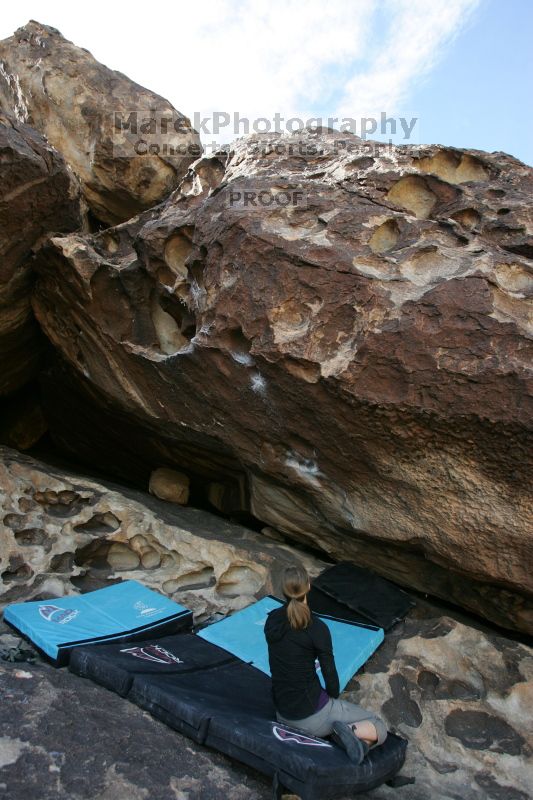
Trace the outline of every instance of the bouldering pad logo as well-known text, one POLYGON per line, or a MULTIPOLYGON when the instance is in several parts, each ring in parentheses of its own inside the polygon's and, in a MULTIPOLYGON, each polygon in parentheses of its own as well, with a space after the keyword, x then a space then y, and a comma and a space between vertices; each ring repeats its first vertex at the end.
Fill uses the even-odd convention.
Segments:
POLYGON ((275 737, 279 740, 285 743, 288 742, 295 742, 296 744, 308 746, 331 747, 333 746, 324 740, 304 735, 281 727, 275 724, 272 729, 275 737))
POLYGON ((39 606, 39 613, 46 621, 53 622, 60 624, 66 624, 78 616, 80 612, 75 609, 66 609, 50 604, 48 605, 43 605, 39 606))
POLYGON ((164 648, 158 645, 149 645, 142 647, 136 647, 121 649, 121 653, 128 654, 138 658, 152 662, 163 664, 180 664, 184 662, 164 648))
POLYGON ((134 609, 138 612, 138 616, 143 617, 147 617, 157 613, 163 610, 154 607, 150 607, 141 601, 137 601, 134 605, 134 609))

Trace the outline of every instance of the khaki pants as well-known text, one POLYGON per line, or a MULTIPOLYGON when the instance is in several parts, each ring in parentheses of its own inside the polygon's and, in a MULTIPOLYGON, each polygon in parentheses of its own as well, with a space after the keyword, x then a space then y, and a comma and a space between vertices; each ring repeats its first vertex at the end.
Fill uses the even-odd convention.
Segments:
POLYGON ((330 698, 329 702, 316 713, 305 718, 297 720, 290 720, 283 717, 278 713, 276 717, 278 721, 301 730, 309 735, 320 737, 329 736, 333 730, 332 726, 334 722, 339 721, 350 723, 366 721, 372 722, 376 729, 378 737, 377 742, 372 747, 383 744, 387 736, 387 728, 382 719, 371 712, 356 704, 340 699, 330 698))

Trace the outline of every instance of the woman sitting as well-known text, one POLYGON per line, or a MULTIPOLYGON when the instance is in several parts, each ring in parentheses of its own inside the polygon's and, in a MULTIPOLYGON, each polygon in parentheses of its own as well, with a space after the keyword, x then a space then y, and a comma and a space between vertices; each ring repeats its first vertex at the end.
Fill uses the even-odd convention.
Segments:
POLYGON ((380 718, 358 705, 339 699, 339 681, 333 656, 331 635, 327 626, 321 619, 312 613, 307 603, 307 594, 310 590, 309 576, 304 568, 296 566, 284 570, 283 591, 287 604, 269 613, 265 626, 265 634, 268 646, 273 695, 278 721, 297 728, 310 735, 321 737, 329 736, 345 749, 351 760, 358 764, 362 762, 369 749, 383 743, 387 735, 386 726, 380 718), (326 688, 322 689, 315 666, 316 658, 320 665, 326 688))

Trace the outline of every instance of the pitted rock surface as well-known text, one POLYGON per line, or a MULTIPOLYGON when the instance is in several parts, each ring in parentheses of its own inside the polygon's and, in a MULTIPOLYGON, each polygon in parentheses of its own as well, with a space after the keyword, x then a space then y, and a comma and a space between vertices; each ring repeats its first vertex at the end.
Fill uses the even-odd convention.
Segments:
POLYGON ((41 380, 53 441, 72 455, 142 481, 161 464, 228 488, 226 506, 250 512, 264 524, 322 550, 335 559, 351 558, 398 582, 456 603, 508 628, 533 631, 531 435, 531 169, 508 155, 433 146, 399 147, 361 158, 361 141, 338 132, 308 132, 290 137, 251 136, 238 141, 231 150, 197 161, 169 200, 127 223, 94 235, 53 237, 39 259, 33 306, 40 324, 60 356, 41 380), (299 190, 306 200, 302 205, 255 207, 231 202, 246 191, 278 193, 299 190))
MULTIPOLYGON (((415 778, 414 783, 398 788, 398 795, 407 800, 487 800, 530 800, 533 765, 533 741, 529 711, 533 697, 533 649, 486 629, 469 626, 450 616, 443 616, 428 603, 420 618, 421 608, 411 611, 410 616, 387 634, 383 644, 347 688, 345 696, 381 715, 389 727, 409 739, 406 762, 399 776, 415 778)), ((380 787, 371 794, 377 800, 389 798, 388 787, 380 787)))
POLYGON ((148 494, 111 483, 103 483, 50 465, 0 445, 0 605, 32 598, 47 598, 98 588, 119 580, 134 579, 169 596, 193 610, 197 621, 243 607, 269 593, 281 594, 280 580, 284 568, 295 563, 303 564, 312 576, 318 574, 325 565, 320 560, 204 511, 181 507, 148 494))

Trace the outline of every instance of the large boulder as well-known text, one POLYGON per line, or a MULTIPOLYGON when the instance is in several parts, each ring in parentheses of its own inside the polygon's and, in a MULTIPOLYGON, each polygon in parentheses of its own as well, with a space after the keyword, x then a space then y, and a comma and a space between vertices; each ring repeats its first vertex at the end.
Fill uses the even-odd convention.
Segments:
POLYGON ((325 564, 286 545, 272 542, 259 534, 215 517, 208 512, 187 508, 153 497, 147 493, 100 481, 33 458, 0 445, 0 605, 25 599, 60 596, 101 587, 120 580, 135 579, 170 596, 192 609, 197 619, 240 608, 269 593, 280 594, 282 569, 292 564, 302 564, 315 576, 325 564))
POLYGON ((233 150, 199 160, 166 203, 124 224, 95 235, 54 237, 40 256, 33 305, 38 321, 61 356, 42 382, 55 443, 77 456, 143 482, 155 467, 177 468, 209 486, 227 485, 227 505, 336 558, 352 558, 399 582, 470 609, 508 628, 533 631, 531 415, 531 169, 508 155, 430 146, 378 149, 339 132, 309 132, 291 137, 254 136, 238 141, 233 150), (243 202, 262 193, 263 203, 243 202))
POLYGON ((33 280, 30 257, 48 233, 74 231, 82 225, 79 186, 61 155, 33 128, 0 111, 0 397, 16 391, 34 376, 45 339, 40 332, 31 308, 30 297, 33 280))
POLYGON ((132 217, 139 211, 153 206, 174 189, 190 163, 201 153, 199 137, 192 129, 189 120, 166 100, 97 61, 89 51, 65 39, 57 29, 32 20, 0 43, 0 108, 14 113, 18 120, 29 123, 46 136, 51 144, 61 152, 81 181, 85 197, 94 216, 99 223, 114 224, 132 217), (157 131, 143 137, 143 124, 155 124, 157 131), (156 154, 147 150, 152 143, 161 148, 156 154), (128 126, 130 119, 137 121, 137 130, 128 126))

